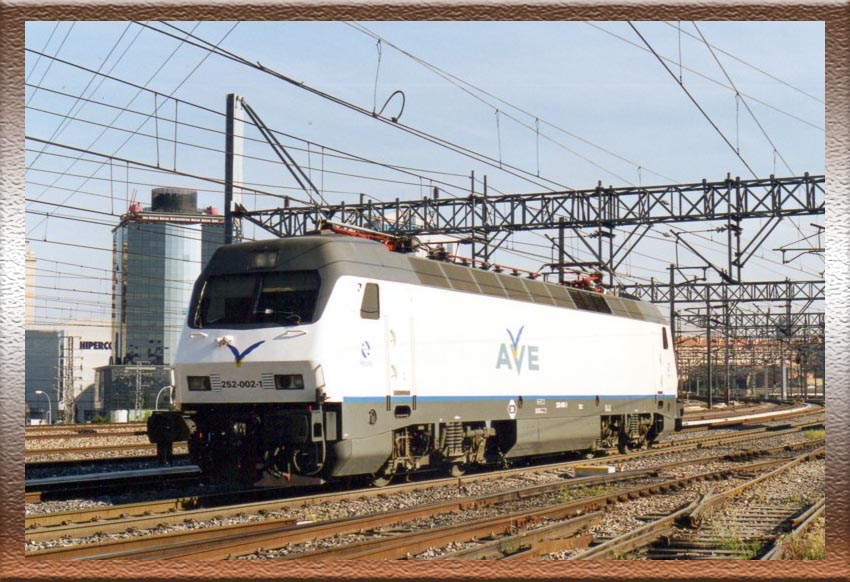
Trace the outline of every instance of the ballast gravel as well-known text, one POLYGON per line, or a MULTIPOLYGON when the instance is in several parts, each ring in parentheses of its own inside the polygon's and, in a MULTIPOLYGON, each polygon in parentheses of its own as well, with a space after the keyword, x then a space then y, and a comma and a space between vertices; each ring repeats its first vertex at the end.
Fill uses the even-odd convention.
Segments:
MULTIPOLYGON (((379 512, 386 512, 453 499, 503 491, 529 485, 557 481, 573 475, 570 469, 536 473, 529 472, 513 477, 466 483, 461 487, 451 486, 381 496, 306 507, 284 512, 269 511, 256 514, 201 521, 188 520, 181 524, 78 539, 68 539, 26 543, 27 552, 58 545, 86 544, 111 539, 123 539, 148 536, 160 533, 214 527, 282 517, 294 518, 299 522, 322 521, 379 512)), ((693 488, 669 494, 637 499, 614 505, 610 516, 594 535, 611 537, 643 523, 638 517, 656 512, 671 511, 683 503, 686 496, 691 495, 687 502, 704 487, 718 487, 718 482, 694 484, 693 488)), ((731 445, 726 447, 699 450, 615 463, 618 472, 646 468, 666 461, 695 459, 722 452, 741 452, 752 445, 731 445)), ((79 499, 43 504, 27 504, 27 512, 64 511, 142 501, 144 494, 128 494, 120 498, 108 497, 91 500, 79 499)), ((272 559, 320 549, 327 543, 352 543, 345 535, 330 540, 318 540, 313 543, 252 554, 244 559, 272 559)), ((806 441, 806 435, 800 434, 781 436, 759 441, 760 448, 806 441)), ((419 526, 433 528, 451 518, 447 515, 427 519, 419 526)), ((422 558, 431 558, 462 548, 451 547, 430 550, 422 558)), ((823 492, 822 476, 818 485, 809 485, 817 481, 797 483, 800 488, 823 492)), ((705 472, 709 467, 701 463, 691 467, 683 467, 681 471, 705 472)), ((669 440, 698 437, 702 431, 672 436, 669 440)), ((487 508, 479 510, 484 516, 489 510, 501 514, 509 509, 502 505, 499 509, 487 508)), ((552 554, 548 559, 564 559, 568 554, 552 554)), ((464 512, 463 520, 471 519, 472 512, 464 512)), ((722 434, 719 430, 708 431, 713 435, 722 434)), ((734 432, 733 428, 721 432, 734 432)), ((603 458, 592 462, 604 462, 603 458)))

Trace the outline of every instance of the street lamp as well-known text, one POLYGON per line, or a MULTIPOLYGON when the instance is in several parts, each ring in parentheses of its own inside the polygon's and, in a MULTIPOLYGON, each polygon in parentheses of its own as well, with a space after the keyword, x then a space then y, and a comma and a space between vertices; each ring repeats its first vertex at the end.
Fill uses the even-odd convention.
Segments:
POLYGON ((51 400, 49 396, 46 392, 40 390, 36 390, 34 393, 38 395, 43 395, 47 398, 48 402, 48 424, 52 424, 52 404, 51 400))
POLYGON ((170 390, 169 395, 169 404, 173 404, 173 392, 170 391, 173 390, 173 386, 167 385, 161 388, 157 395, 155 402, 155 410, 159 410, 159 399, 162 394, 166 389, 170 390))

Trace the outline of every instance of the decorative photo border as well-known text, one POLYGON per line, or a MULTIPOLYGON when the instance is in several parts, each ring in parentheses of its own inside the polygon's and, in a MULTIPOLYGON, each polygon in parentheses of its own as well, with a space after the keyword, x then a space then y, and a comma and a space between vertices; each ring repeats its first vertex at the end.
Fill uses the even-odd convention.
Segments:
POLYGON ((322 0, 286 3, 159 0, 148 3, 126 0, 118 2, 28 1, 4 0, 0 6, 0 202, 0 465, 3 477, 0 486, 0 544, 2 580, 227 580, 231 579, 284 580, 514 580, 519 579, 604 580, 846 580, 850 579, 850 392, 850 164, 850 5, 844 0, 786 3, 776 0, 758 3, 680 1, 668 3, 635 1, 604 4, 577 0, 518 3, 466 2, 434 2, 418 4, 358 0, 341 4, 322 0), (623 561, 585 562, 381 562, 379 567, 370 562, 261 562, 149 562, 117 561, 92 563, 38 561, 24 559, 24 429, 24 211, 24 25, 27 20, 343 20, 775 20, 805 20, 826 22, 826 174, 827 178, 826 247, 827 312, 826 337, 827 419, 827 560, 811 562, 760 562, 738 561, 694 562, 645 562, 623 561))

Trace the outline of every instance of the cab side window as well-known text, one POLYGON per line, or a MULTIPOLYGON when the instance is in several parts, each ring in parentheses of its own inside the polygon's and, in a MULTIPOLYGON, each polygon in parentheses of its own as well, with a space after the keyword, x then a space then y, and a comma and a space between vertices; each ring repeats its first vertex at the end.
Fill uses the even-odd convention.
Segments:
POLYGON ((376 320, 380 318, 380 301, 379 286, 374 283, 367 283, 364 291, 361 305, 360 314, 362 319, 369 319, 376 320))
POLYGON ((665 350, 669 349, 669 345, 668 340, 667 331, 666 327, 662 327, 662 339, 663 349, 665 350))

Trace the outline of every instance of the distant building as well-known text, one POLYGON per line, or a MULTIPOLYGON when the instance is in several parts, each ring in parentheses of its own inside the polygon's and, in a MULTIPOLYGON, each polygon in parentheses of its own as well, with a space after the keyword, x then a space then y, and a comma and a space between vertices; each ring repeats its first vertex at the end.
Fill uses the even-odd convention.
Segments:
POLYGON ((62 324, 40 325, 29 324, 25 332, 25 400, 29 414, 28 420, 46 420, 50 416, 52 421, 80 422, 90 420, 102 409, 102 394, 98 392, 96 384, 96 371, 99 367, 108 365, 111 357, 110 326, 101 321, 73 321, 62 324))
POLYGON ((49 416, 50 421, 78 422, 93 418, 100 406, 100 396, 96 390, 96 368, 110 364, 112 350, 111 341, 111 327, 109 322, 94 320, 72 320, 59 323, 37 324, 35 306, 37 297, 36 274, 36 254, 26 251, 25 347, 25 422, 47 422, 49 416))
POLYGON ((33 421, 44 422, 57 419, 57 405, 60 394, 59 380, 61 376, 60 360, 61 354, 61 347, 63 340, 61 332, 55 330, 49 331, 39 331, 27 329, 25 333, 25 401, 28 411, 27 422, 33 421), (36 391, 42 392, 36 395, 36 391))
POLYGON ((41 326, 35 323, 35 256, 28 252, 26 259, 26 285, 25 398, 27 421, 42 421, 87 422, 98 416, 131 420, 157 405, 157 396, 161 394, 160 406, 168 403, 163 387, 170 383, 173 360, 180 332, 187 315, 192 288, 202 269, 224 238, 223 217, 213 208, 197 209, 197 191, 178 188, 157 188, 152 191, 151 207, 146 208, 135 202, 114 230, 112 322, 92 321, 75 321, 41 326))
POLYGON ((133 203, 114 231, 113 328, 113 364, 128 364, 172 365, 181 329, 186 319, 193 285, 203 267, 224 240, 224 218, 213 208, 197 209, 197 191, 179 188, 157 188, 152 190, 151 206, 144 209, 140 203, 133 203))

